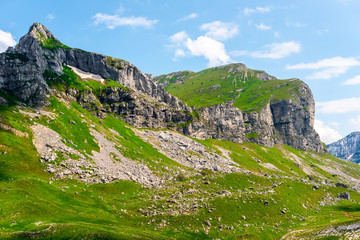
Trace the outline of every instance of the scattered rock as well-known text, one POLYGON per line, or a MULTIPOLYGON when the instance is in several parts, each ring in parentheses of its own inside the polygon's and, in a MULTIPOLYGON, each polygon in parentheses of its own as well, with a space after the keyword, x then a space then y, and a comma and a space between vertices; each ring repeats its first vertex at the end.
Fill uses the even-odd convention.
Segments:
POLYGON ((350 196, 349 192, 344 192, 342 193, 341 193, 337 196, 340 198, 350 200, 350 196))

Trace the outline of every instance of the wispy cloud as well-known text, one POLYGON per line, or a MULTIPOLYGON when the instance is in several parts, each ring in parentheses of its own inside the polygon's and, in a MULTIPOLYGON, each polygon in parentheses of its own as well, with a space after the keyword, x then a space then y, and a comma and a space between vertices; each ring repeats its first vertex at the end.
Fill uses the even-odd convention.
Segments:
POLYGON ((178 22, 186 21, 189 20, 194 19, 198 17, 198 14, 196 13, 192 13, 184 17, 179 19, 178 22))
POLYGON ((344 82, 344 85, 360 85, 360 75, 358 75, 353 78, 349 79, 344 82))
POLYGON ((139 26, 149 28, 151 27, 159 21, 157 20, 150 20, 144 17, 136 17, 132 16, 128 17, 121 17, 118 15, 112 15, 100 13, 97 13, 93 18, 95 19, 94 22, 95 25, 104 24, 109 29, 113 29, 119 26, 132 26, 136 27, 139 26))
POLYGON ((16 40, 15 42, 14 38, 11 33, 0 30, 0 53, 5 51, 8 47, 13 46, 16 44, 16 40))
POLYGON ((299 28, 305 27, 308 25, 306 24, 302 24, 304 23, 297 22, 286 20, 285 21, 285 25, 288 27, 292 27, 299 28))
POLYGON ((312 75, 307 76, 308 79, 328 79, 337 77, 345 73, 352 67, 356 66, 360 66, 360 61, 353 57, 347 58, 339 57, 336 57, 332 58, 328 58, 320 60, 316 62, 308 63, 302 63, 294 65, 289 65, 286 67, 287 69, 304 70, 322 70, 314 72, 312 75))
POLYGON ((333 143, 334 142, 342 138, 341 134, 335 129, 332 128, 326 125, 324 122, 317 119, 315 119, 314 127, 316 131, 320 136, 321 140, 327 144, 333 143))
POLYGON ((50 21, 51 20, 55 19, 55 15, 52 13, 51 13, 47 15, 47 17, 50 21))
POLYGON ((316 107, 318 112, 326 114, 336 114, 345 113, 356 112, 360 112, 360 98, 356 97, 352 97, 354 98, 347 98, 323 102, 316 102, 316 107))
POLYGON ((356 127, 358 131, 359 129, 360 131, 360 115, 356 116, 355 118, 351 118, 350 121, 350 123, 356 127))
POLYGON ((247 16, 248 16, 254 13, 267 13, 271 11, 271 8, 269 7, 256 7, 254 8, 245 8, 243 11, 243 13, 247 16))
POLYGON ((247 55, 256 58, 262 58, 279 59, 284 58, 292 54, 300 52, 301 48, 301 44, 297 42, 293 41, 292 41, 287 42, 273 43, 265 46, 265 50, 261 51, 233 51, 231 54, 234 56, 240 56, 247 55))
POLYGON ((219 21, 213 21, 215 22, 206 23, 202 25, 201 25, 200 29, 208 32, 204 35, 206 36, 216 40, 226 40, 231 38, 238 34, 239 30, 238 28, 239 28, 237 24, 231 23, 227 23, 219 21))
POLYGON ((267 25, 263 24, 265 23, 261 23, 259 24, 255 24, 255 27, 260 30, 267 31, 265 30, 270 30, 271 28, 271 26, 267 25))

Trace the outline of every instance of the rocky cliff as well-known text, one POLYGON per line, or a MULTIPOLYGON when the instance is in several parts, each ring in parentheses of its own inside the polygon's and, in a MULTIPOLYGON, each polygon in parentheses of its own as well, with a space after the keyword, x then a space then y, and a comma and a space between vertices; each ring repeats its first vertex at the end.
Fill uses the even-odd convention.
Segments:
POLYGON ((314 101, 310 90, 307 85, 299 80, 278 80, 264 72, 248 69, 244 64, 234 64, 205 70, 205 73, 182 72, 153 79, 149 76, 142 73, 133 65, 126 61, 69 47, 61 43, 52 33, 39 23, 35 23, 30 28, 29 32, 21 38, 16 48, 10 48, 4 53, 0 54, 0 88, 9 91, 27 104, 37 106, 46 105, 50 95, 76 101, 86 109, 101 118, 108 113, 114 113, 130 124, 136 127, 168 128, 196 138, 215 138, 238 142, 252 142, 268 146, 279 144, 285 144, 301 150, 313 150, 319 152, 325 151, 317 134, 313 129, 314 115, 314 101), (80 72, 93 76, 97 76, 99 84, 94 88, 94 84, 86 83, 89 79, 81 76, 80 72), (194 92, 182 87, 192 84, 199 86, 191 88, 194 92), (77 71, 80 77, 73 76, 73 71, 77 71), (199 101, 194 103, 188 99, 199 101), (183 89, 187 94, 182 94, 183 89))
POLYGON ((154 81, 162 85, 168 91, 194 108, 199 116, 200 121, 194 121, 183 130, 185 134, 199 138, 214 138, 227 140, 235 142, 252 142, 271 147, 275 144, 285 144, 303 150, 313 150, 319 152, 326 151, 321 143, 318 135, 313 128, 315 112, 315 105, 310 88, 303 82, 297 79, 279 80, 263 71, 250 70, 244 64, 232 64, 205 70, 198 73, 188 71, 172 73, 154 78, 154 81))
POLYGON ((348 135, 342 139, 341 139, 336 142, 327 145, 328 151, 333 155, 340 158, 349 160, 358 163, 360 163, 360 132, 353 132, 348 135))

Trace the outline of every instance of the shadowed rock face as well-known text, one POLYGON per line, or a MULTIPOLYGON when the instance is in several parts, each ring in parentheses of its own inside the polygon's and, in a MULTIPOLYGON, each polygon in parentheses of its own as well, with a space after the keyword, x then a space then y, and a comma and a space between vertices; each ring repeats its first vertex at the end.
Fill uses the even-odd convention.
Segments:
MULTIPOLYGON (((323 147, 317 134, 313 129, 314 117, 314 101, 310 90, 305 83, 299 90, 300 94, 291 100, 287 99, 267 104, 261 111, 246 113, 228 104, 221 104, 209 107, 196 109, 197 114, 175 97, 168 93, 148 76, 143 74, 132 64, 119 59, 115 59, 99 54, 71 48, 64 45, 48 30, 42 24, 36 23, 30 27, 29 32, 21 38, 19 44, 14 48, 10 48, 4 53, 0 54, 0 88, 6 89, 29 105, 38 106, 47 105, 47 98, 51 91, 43 76, 45 70, 49 70, 58 75, 62 75, 63 65, 69 65, 86 72, 99 75, 105 79, 110 78, 131 89, 130 91, 113 87, 106 88, 102 93, 95 93, 91 91, 79 91, 75 89, 71 89, 66 92, 66 96, 78 102, 87 110, 94 111, 97 116, 102 117, 108 112, 116 113, 128 123, 136 127, 165 128, 173 129, 190 136, 203 139, 212 138, 222 139, 240 143, 245 142, 252 142, 268 146, 276 144, 286 144, 298 149, 324 152, 323 147)), ((264 81, 272 79, 264 72, 259 72, 260 76, 264 81)), ((242 63, 237 67, 247 68, 242 63)))
POLYGON ((340 158, 345 159, 358 163, 360 163, 360 132, 354 132, 336 142, 327 145, 328 151, 333 155, 340 158))

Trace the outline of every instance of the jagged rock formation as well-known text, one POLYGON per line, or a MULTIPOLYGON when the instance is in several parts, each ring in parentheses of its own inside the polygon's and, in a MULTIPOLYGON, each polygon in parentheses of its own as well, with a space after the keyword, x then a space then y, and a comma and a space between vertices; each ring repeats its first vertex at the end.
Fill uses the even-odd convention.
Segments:
MULTIPOLYGON (((149 75, 144 75, 132 64, 122 60, 65 46, 48 30, 42 24, 36 23, 30 27, 29 32, 21 38, 19 44, 14 48, 10 48, 4 53, 0 55, 0 88, 10 92, 28 104, 37 106, 46 104, 49 94, 55 95, 77 101, 86 109, 103 118, 109 112, 117 114, 128 123, 136 127, 169 128, 190 136, 198 138, 215 138, 238 142, 252 142, 272 147, 276 144, 287 144, 298 149, 323 152, 324 149, 317 134, 313 129, 314 115, 314 101, 310 90, 307 85, 299 80, 293 80, 277 84, 272 91, 291 85, 291 81, 296 81, 296 88, 289 98, 281 99, 273 98, 258 111, 245 111, 236 106, 236 102, 243 90, 239 88, 238 84, 234 79, 235 89, 229 93, 236 97, 229 101, 205 107, 189 107, 177 98, 167 92, 162 88, 175 81, 185 81, 188 76, 195 73, 189 71, 174 73, 169 77, 169 81, 161 82, 149 75), (57 76, 64 74, 64 68, 67 65, 85 72, 97 75, 104 79, 111 79, 125 86, 125 88, 110 86, 100 91, 72 88, 67 88, 64 94, 52 89, 51 84, 57 76)), ((229 71, 245 81, 253 75, 260 81, 277 80, 263 71, 250 70, 244 64, 234 64, 213 69, 221 71, 230 66, 229 71)), ((209 87, 206 91, 222 89, 220 84, 209 87)), ((221 78, 225 81, 228 77, 221 78)))
POLYGON ((348 135, 342 139, 341 139, 336 142, 327 145, 328 151, 333 155, 339 158, 345 159, 358 163, 360 163, 360 132, 353 132, 348 135))

